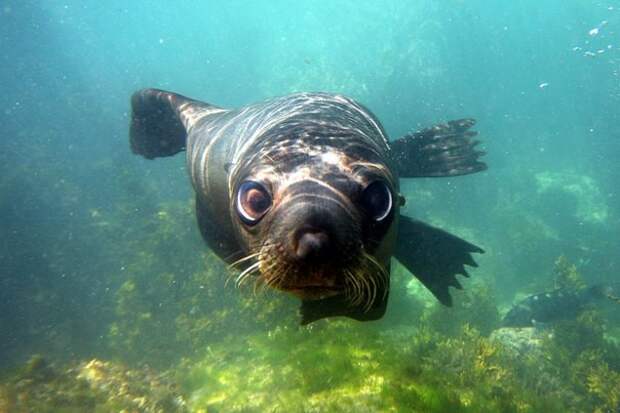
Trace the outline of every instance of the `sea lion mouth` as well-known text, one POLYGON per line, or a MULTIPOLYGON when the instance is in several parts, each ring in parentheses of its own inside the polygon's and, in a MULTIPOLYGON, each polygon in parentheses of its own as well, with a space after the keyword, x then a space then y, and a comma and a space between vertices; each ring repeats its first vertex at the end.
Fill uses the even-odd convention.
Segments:
POLYGON ((286 254, 282 254, 282 250, 277 244, 267 247, 263 247, 257 256, 258 260, 254 265, 257 278, 256 282, 283 292, 289 293, 303 300, 318 300, 342 294, 354 306, 370 309, 375 301, 387 295, 389 288, 389 274, 386 268, 382 265, 371 255, 364 251, 362 246, 349 254, 346 259, 339 263, 329 262, 317 262, 309 264, 287 259, 286 254))
POLYGON ((278 267, 273 267, 270 273, 261 273, 267 284, 277 289, 294 295, 303 300, 317 300, 339 295, 345 296, 352 306, 359 306, 367 310, 371 308, 375 300, 385 298, 389 288, 389 273, 375 258, 361 250, 356 257, 345 265, 338 268, 330 266, 322 269, 319 273, 307 274, 299 271, 297 267, 284 267, 289 271, 277 271, 278 267))
POLYGON ((327 298, 333 296, 337 295, 344 294, 345 290, 344 286, 337 287, 333 287, 324 285, 292 285, 288 286, 281 286, 280 288, 281 290, 292 294, 296 296, 301 299, 310 299, 310 300, 327 298))
POLYGON ((258 252, 252 253, 234 262, 230 267, 234 268, 244 264, 245 269, 235 276, 235 284, 239 287, 249 280, 253 278, 255 291, 261 285, 292 294, 303 300, 317 300, 339 295, 344 296, 352 306, 359 306, 367 311, 371 308, 376 299, 385 299, 389 290, 389 271, 361 247, 345 261, 338 265, 323 263, 316 263, 310 267, 302 265, 295 261, 287 260, 282 248, 279 244, 275 243, 262 246, 258 252))
POLYGON ((317 299, 345 292, 346 286, 344 282, 344 272, 343 268, 351 266, 353 262, 341 263, 340 269, 333 261, 325 260, 318 260, 314 262, 309 262, 281 253, 281 249, 265 249, 260 255, 259 265, 260 275, 267 285, 278 290, 290 293, 302 299, 317 299))

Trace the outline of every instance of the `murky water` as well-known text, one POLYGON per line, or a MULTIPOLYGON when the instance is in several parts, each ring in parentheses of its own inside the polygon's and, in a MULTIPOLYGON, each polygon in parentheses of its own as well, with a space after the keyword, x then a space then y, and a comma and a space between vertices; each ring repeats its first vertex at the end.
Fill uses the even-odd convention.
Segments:
POLYGON ((331 412, 368 411, 467 412, 620 411, 619 202, 620 2, 558 1, 493 4, 483 1, 354 2, 356 1, 152 2, 5 1, 0 3, 0 346, 0 412, 51 411, 331 412), (489 170, 463 177, 402 179, 401 191, 408 201, 402 211, 484 247, 470 278, 459 277, 464 291, 451 290, 455 306, 445 309, 402 267, 394 261, 389 306, 382 320, 362 323, 337 317, 300 327, 297 299, 268 289, 236 288, 227 268, 202 242, 194 217, 194 198, 183 155, 149 161, 131 153, 128 137, 131 93, 146 86, 166 89, 223 107, 237 107, 292 92, 321 91, 344 94, 361 102, 379 118, 391 139, 439 122, 467 117, 475 118, 489 170), (517 304, 532 312, 534 300, 557 299, 542 311, 527 313, 528 327, 502 327, 502 317, 517 304), (587 297, 577 303, 559 300, 559 295, 587 297), (595 285, 597 294, 583 294, 595 285))

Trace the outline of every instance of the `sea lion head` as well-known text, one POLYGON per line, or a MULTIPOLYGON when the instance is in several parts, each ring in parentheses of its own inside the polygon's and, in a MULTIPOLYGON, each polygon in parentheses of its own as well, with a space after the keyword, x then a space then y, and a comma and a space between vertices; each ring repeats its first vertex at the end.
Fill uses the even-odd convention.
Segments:
POLYGON ((380 125, 359 106, 352 107, 349 100, 335 105, 320 105, 314 110, 294 113, 275 123, 254 141, 251 152, 233 170, 230 176, 230 204, 231 218, 241 244, 248 253, 242 258, 248 265, 238 278, 241 283, 255 273, 267 285, 293 294, 305 300, 312 300, 343 294, 354 304, 370 307, 378 295, 387 294, 389 286, 389 265, 399 207, 398 182, 388 164, 387 148, 380 125))

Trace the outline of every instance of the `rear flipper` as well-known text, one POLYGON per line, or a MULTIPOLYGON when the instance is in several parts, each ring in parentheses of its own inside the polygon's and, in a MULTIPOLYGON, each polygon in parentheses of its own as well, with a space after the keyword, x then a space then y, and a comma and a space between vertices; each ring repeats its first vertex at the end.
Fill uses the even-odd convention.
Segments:
POLYGON ((305 325, 324 318, 340 316, 348 317, 360 321, 372 321, 382 318, 386 310, 388 298, 388 293, 383 294, 383 291, 378 291, 376 299, 370 309, 365 309, 363 305, 352 305, 344 295, 339 295, 318 300, 303 300, 300 308, 301 320, 301 325, 305 325))
POLYGON ((487 169, 487 165, 478 159, 485 153, 474 148, 481 142, 471 139, 476 136, 477 132, 469 130, 476 122, 472 119, 461 119, 442 124, 406 135, 390 143, 392 160, 395 162, 399 177, 443 177, 470 174, 487 169))
POLYGON ((399 236, 395 254, 395 258, 422 282, 443 305, 452 306, 452 300, 448 290, 450 286, 460 289, 463 289, 456 278, 456 273, 469 277, 464 265, 478 267, 470 253, 484 253, 482 249, 449 233, 408 217, 401 215, 399 223, 399 236))
POLYGON ((202 116, 219 108, 177 94, 156 89, 144 89, 134 93, 131 99, 132 114, 130 129, 130 138, 131 148, 134 153, 141 155, 148 159, 159 157, 171 156, 185 149, 187 130, 202 116))

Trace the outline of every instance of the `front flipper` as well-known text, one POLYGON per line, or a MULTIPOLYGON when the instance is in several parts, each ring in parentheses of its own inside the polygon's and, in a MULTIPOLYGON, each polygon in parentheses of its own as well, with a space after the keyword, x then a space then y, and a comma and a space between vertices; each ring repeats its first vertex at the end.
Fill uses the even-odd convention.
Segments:
POLYGON ((476 123, 474 119, 461 119, 438 125, 409 134, 394 141, 390 142, 391 156, 400 177, 441 177, 462 175, 474 173, 487 169, 487 165, 478 159, 485 153, 474 148, 481 142, 472 140, 478 133, 469 129, 476 123))
POLYGON ((143 89, 134 93, 131 99, 132 114, 130 129, 130 138, 131 148, 134 153, 141 155, 148 159, 159 157, 171 156, 185 149, 187 131, 198 119, 207 114, 222 110, 214 106, 174 93, 156 89, 143 89))
POLYGON ((456 278, 456 273, 469 277, 464 265, 478 267, 470 253, 484 253, 482 249, 449 233, 408 217, 401 215, 399 223, 399 236, 395 254, 395 258, 422 282, 442 304, 450 307, 453 303, 447 287, 452 286, 458 289, 463 289, 456 278))
POLYGON ((382 318, 386 310, 389 294, 386 292, 384 297, 383 291, 378 291, 377 298, 370 309, 365 309, 363 305, 352 306, 350 302, 344 295, 338 295, 318 300, 303 300, 300 308, 301 320, 301 325, 305 325, 324 318, 342 316, 351 318, 360 321, 373 321, 382 318))

